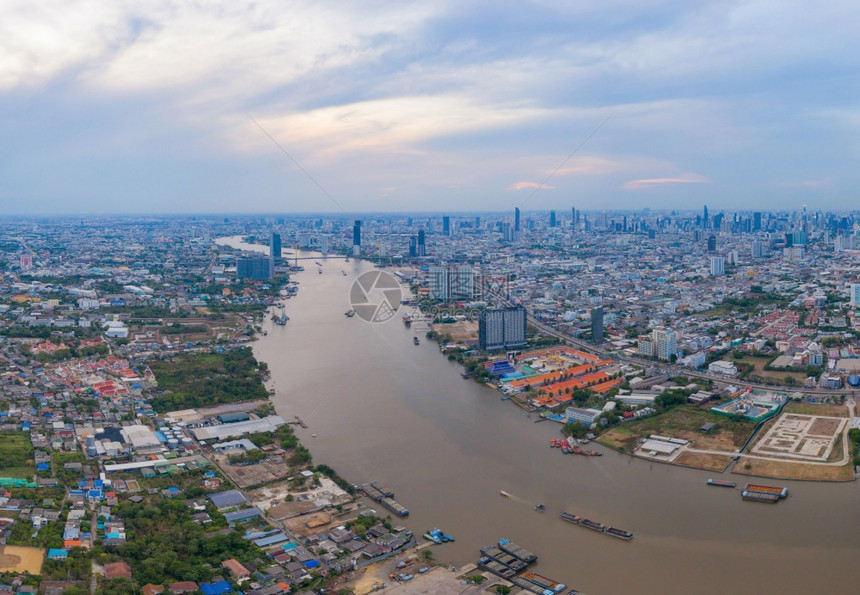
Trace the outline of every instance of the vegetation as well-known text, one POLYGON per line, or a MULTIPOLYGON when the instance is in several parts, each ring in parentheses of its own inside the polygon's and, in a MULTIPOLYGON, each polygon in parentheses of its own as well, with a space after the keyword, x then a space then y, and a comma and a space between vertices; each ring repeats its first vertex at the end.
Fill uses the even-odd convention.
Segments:
POLYGON ((35 472, 33 449, 29 434, 25 432, 1 432, 0 437, 0 451, 3 455, 0 459, 0 476, 23 478, 32 478, 35 472))
POLYGON ((249 347, 222 353, 183 354, 169 361, 154 361, 151 366, 160 387, 166 393, 151 399, 152 406, 158 412, 207 406, 217 404, 267 398, 267 392, 258 373, 258 365, 249 347))

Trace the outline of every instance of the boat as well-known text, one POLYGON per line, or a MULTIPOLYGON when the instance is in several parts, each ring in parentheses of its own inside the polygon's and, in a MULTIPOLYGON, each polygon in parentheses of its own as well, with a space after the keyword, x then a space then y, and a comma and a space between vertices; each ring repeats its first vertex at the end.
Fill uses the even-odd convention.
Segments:
POLYGON ((633 538, 633 533, 631 532, 613 527, 607 527, 604 532, 608 535, 629 541, 633 538))
POLYGON ((582 517, 580 516, 565 512, 561 512, 561 518, 566 521, 575 524, 580 524, 582 517))
POLYGON ((419 340, 417 336, 414 336, 413 339, 413 344, 415 345, 419 345, 419 340))
POLYGON ((276 393, 275 389, 274 388, 270 388, 268 392, 271 395, 275 395, 276 393))
POLYGON ((737 483, 733 482, 720 480, 708 479, 706 484, 720 487, 735 488, 737 483))
POLYGON ((501 551, 505 553, 513 556, 525 564, 531 564, 537 560, 537 555, 536 555, 508 539, 503 539, 498 542, 498 546, 501 551))
POLYGON ((355 315, 355 311, 351 309, 346 312, 345 311, 345 316, 349 317, 353 317, 355 315))
POLYGON ((544 512, 547 510, 546 509, 545 505, 541 504, 537 504, 535 507, 535 510, 539 512, 544 512))
POLYGON ((412 317, 408 313, 403 315, 403 322, 406 327, 410 327, 412 322, 412 317))
POLYGON ((503 490, 501 490, 500 493, 501 496, 506 497, 511 497, 511 494, 503 490))
POLYGON ((743 490, 741 495, 744 500, 749 501, 768 503, 776 503, 780 498, 780 496, 776 494, 771 494, 752 491, 747 490, 743 490))
POLYGON ((322 269, 318 269, 318 274, 323 274, 323 270, 322 269))
POLYGON ((342 270, 341 272, 343 276, 347 276, 347 272, 342 270))
POLYGON ((435 535, 428 531, 422 536, 427 540, 437 544, 441 544, 442 542, 441 536, 435 535))
POLYGON ((556 439, 554 438, 553 437, 550 441, 550 447, 554 448, 556 445, 556 439))

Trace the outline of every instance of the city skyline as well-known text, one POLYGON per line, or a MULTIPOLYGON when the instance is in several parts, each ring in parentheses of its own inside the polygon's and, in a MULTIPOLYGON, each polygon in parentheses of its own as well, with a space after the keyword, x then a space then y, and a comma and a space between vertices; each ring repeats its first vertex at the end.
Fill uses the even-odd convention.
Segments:
POLYGON ((809 11, 805 6, 757 2, 682 4, 579 3, 573 7, 515 4, 486 6, 313 3, 284 9, 278 4, 188 6, 133 3, 98 9, 61 1, 38 4, 12 3, 0 10, 0 108, 0 135, 0 200, 6 214, 171 213, 500 212, 519 208, 536 211, 686 209, 693 203, 731 210, 797 210, 806 202, 813 211, 849 209, 858 189, 856 169, 856 40, 851 27, 859 8, 843 2, 809 11))

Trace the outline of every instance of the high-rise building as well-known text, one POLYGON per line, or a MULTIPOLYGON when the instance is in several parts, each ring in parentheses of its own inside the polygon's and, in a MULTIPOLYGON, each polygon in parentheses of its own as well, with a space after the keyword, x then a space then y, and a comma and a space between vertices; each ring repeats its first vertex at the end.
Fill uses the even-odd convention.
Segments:
POLYGON ((860 306, 860 283, 853 283, 848 286, 849 296, 851 299, 851 306, 860 306))
POLYGON ((550 210, 549 226, 552 228, 556 227, 557 220, 556 219, 556 214, 555 210, 550 210))
POLYGON ((19 263, 20 268, 24 271, 28 271, 32 266, 32 254, 29 252, 25 252, 20 256, 19 263))
POLYGON ((274 276, 274 261, 272 257, 247 257, 238 259, 237 264, 237 278, 241 279, 262 280, 271 280, 274 276))
POLYGON ((849 287, 850 301, 851 306, 860 306, 860 284, 851 284, 849 287))
POLYGON ((764 257, 765 252, 764 251, 764 242, 761 240, 753 240, 751 246, 752 258, 760 258, 764 257))
POLYGON ((361 252, 361 221, 355 219, 353 229, 353 256, 359 256, 361 252))
POLYGON ((592 341, 598 344, 603 342, 603 310, 601 306, 596 308, 592 308, 591 313, 591 323, 592 341))
POLYGON ((571 213, 572 218, 571 221, 571 228, 575 230, 576 229, 577 215, 576 208, 572 206, 571 213))
POLYGON ((512 231, 519 232, 520 230, 520 210, 517 206, 517 208, 515 208, 515 213, 514 230, 512 231))
POLYGON ((707 243, 707 250, 712 252, 716 250, 716 236, 711 234, 708 238, 707 243))
POLYGON ((451 236, 450 220, 450 216, 443 216, 443 235, 447 236, 451 236))
POLYGON ((703 212, 703 221, 702 219, 703 227, 704 229, 708 229, 710 224, 709 216, 708 213, 708 209, 706 205, 704 205, 703 212))
POLYGON ((474 295, 474 272, 471 266, 458 266, 454 267, 440 266, 430 266, 428 272, 429 297, 434 300, 455 301, 471 301, 474 295))
POLYGON ((670 360, 673 355, 677 355, 678 349, 678 340, 677 333, 673 330, 659 327, 652 330, 652 337, 655 355, 658 359, 666 361, 670 360))
POLYGON ((276 259, 280 259, 282 255, 282 249, 281 238, 280 234, 276 232, 272 232, 270 246, 270 256, 276 259))
POLYGON ((418 253, 417 246, 417 240, 416 236, 410 236, 409 241, 409 257, 417 257, 418 253))
POLYGON ((488 309, 482 311, 479 321, 479 340, 480 348, 487 351, 503 349, 517 349, 527 346, 526 336, 527 324, 526 309, 522 306, 506 308, 488 309))
POLYGON ((753 220, 752 231, 760 231, 762 227, 761 225, 762 221, 762 212, 753 212, 753 220))
POLYGON ((417 252, 418 257, 426 257, 426 233, 422 228, 418 233, 418 243, 417 247, 418 253, 417 252))
POLYGON ((710 272, 711 276, 720 276, 725 274, 725 261, 724 257, 718 256, 714 256, 710 258, 710 272))

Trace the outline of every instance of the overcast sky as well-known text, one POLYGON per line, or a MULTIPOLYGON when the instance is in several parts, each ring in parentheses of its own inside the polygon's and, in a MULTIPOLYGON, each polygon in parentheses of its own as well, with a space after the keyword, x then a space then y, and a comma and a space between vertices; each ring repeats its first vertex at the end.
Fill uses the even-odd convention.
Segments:
POLYGON ((707 203, 711 209, 857 208, 860 171, 860 2, 610 0, 544 1, 288 1, 224 2, 6 0, 0 4, 0 204, 4 213, 427 211, 550 209, 698 208, 707 203), (274 144, 269 134, 308 174, 274 144))

